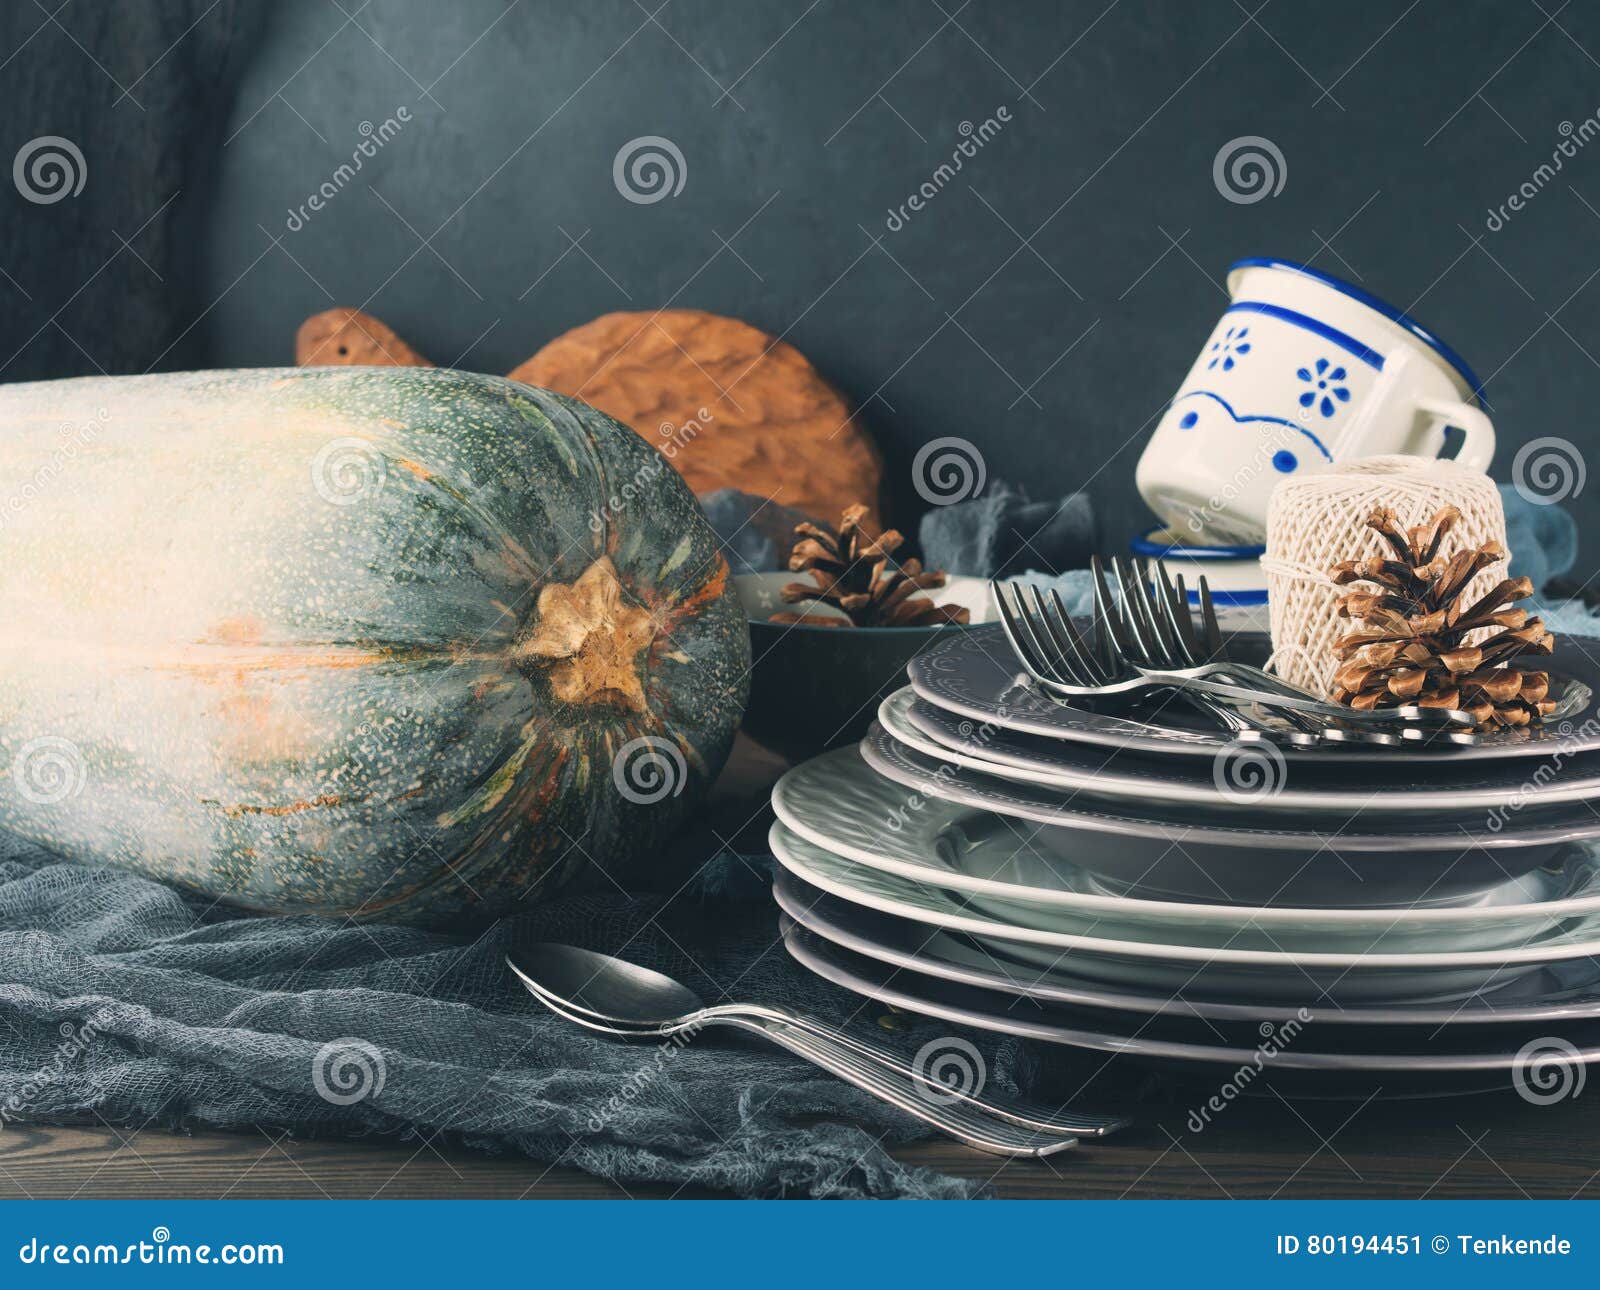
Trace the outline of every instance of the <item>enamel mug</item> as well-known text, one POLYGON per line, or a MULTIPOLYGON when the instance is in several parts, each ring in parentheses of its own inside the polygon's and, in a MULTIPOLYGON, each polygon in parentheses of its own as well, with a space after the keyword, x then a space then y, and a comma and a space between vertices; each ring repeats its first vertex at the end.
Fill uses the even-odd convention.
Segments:
POLYGON ((1273 487, 1288 475, 1320 471, 1339 461, 1389 454, 1452 458, 1486 472, 1494 451, 1494 428, 1480 406, 1480 382, 1457 352, 1404 313, 1367 292, 1313 268, 1275 259, 1252 258, 1233 264, 1227 278, 1231 301, 1155 430, 1138 464, 1136 482, 1143 499, 1173 529, 1204 545, 1254 543, 1264 539, 1267 502, 1273 487))

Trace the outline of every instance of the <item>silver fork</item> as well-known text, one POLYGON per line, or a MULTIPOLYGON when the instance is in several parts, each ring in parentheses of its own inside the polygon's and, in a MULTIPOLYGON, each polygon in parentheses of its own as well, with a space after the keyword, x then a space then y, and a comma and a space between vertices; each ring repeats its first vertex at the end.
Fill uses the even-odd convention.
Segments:
POLYGON ((1218 660, 1226 657, 1208 588, 1201 579, 1200 593, 1204 641, 1196 636, 1185 593, 1175 593, 1161 608, 1129 564, 1114 565, 1128 613, 1120 613, 1107 588, 1104 568, 1097 557, 1090 562, 1095 605, 1095 640, 1092 644, 1074 625, 1057 593, 1050 591, 1048 604, 1036 588, 995 583, 992 589, 1006 634, 1030 675, 1048 692, 1069 698, 1131 696, 1142 690, 1176 689, 1190 698, 1205 695, 1229 709, 1238 704, 1263 705, 1273 710, 1321 719, 1311 728, 1289 730, 1246 723, 1243 729, 1223 719, 1223 726, 1243 739, 1270 737, 1304 745, 1318 737, 1337 741, 1395 743, 1412 733, 1400 723, 1411 722, 1431 728, 1450 722, 1456 714, 1437 709, 1405 708, 1366 712, 1328 703, 1260 670, 1218 660), (1163 625, 1183 646, 1160 643, 1163 625), (1233 680, 1233 668, 1243 672, 1248 680, 1233 680), (1146 644, 1141 644, 1132 626, 1136 621, 1146 644), (1176 667, 1169 661, 1177 656, 1186 665, 1176 667), (1261 686, 1251 683, 1258 675, 1267 679, 1261 686))
MULTIPOLYGON (((1284 683, 1252 684, 1229 674, 1218 657, 1223 649, 1219 628, 1213 642, 1209 628, 1204 643, 1196 632, 1180 576, 1176 589, 1159 561, 1148 562, 1142 571, 1131 562, 1115 558, 1112 567, 1120 595, 1120 608, 1105 594, 1098 562, 1090 569, 1094 581, 1097 629, 1103 629, 1124 663, 1143 676, 1176 684, 1222 683, 1243 685, 1260 693, 1263 704, 1290 698, 1310 700, 1309 706, 1286 706, 1280 710, 1296 732, 1290 741, 1302 745, 1318 742, 1341 711, 1308 695, 1286 695, 1284 683)), ((1363 732, 1361 738, 1372 743, 1399 744, 1399 736, 1388 729, 1390 719, 1384 718, 1384 727, 1363 732)))
POLYGON ((1214 682, 1193 683, 1140 674, 1128 663, 1108 634, 1104 620, 1098 624, 1096 644, 1085 640, 1072 623, 1058 594, 1051 589, 1047 599, 1036 586, 994 582, 991 587, 1005 633, 1026 671, 1047 693, 1066 698, 1132 697, 1142 691, 1172 691, 1236 738, 1284 740, 1295 743, 1315 743, 1316 735, 1303 730, 1287 729, 1247 714, 1233 704, 1261 702, 1268 697, 1256 690, 1214 682))
MULTIPOLYGON (((1125 604, 1132 597, 1145 605, 1164 629, 1152 646, 1130 660, 1141 673, 1166 679, 1187 678, 1191 683, 1213 679, 1266 690, 1279 697, 1264 700, 1271 706, 1321 718, 1320 735, 1331 742, 1369 742, 1393 745, 1403 740, 1431 740, 1461 744, 1477 743, 1472 715, 1460 710, 1404 705, 1378 710, 1362 711, 1324 701, 1259 668, 1229 660, 1205 577, 1197 580, 1201 627, 1196 631, 1182 577, 1169 578, 1163 562, 1148 561, 1144 577, 1135 579, 1131 565, 1119 562, 1115 565, 1125 604)), ((1115 623, 1114 607, 1105 604, 1108 623, 1115 623)), ((1091 566, 1097 589, 1100 582, 1097 560, 1091 566)), ((1097 619, 1103 600, 1097 596, 1097 619)))

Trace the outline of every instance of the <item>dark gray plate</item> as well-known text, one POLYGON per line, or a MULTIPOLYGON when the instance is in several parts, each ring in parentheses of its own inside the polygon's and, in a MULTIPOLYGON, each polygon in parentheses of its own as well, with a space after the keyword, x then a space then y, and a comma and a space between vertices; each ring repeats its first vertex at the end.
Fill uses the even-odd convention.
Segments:
MULTIPOLYGON (((1229 743, 1229 736, 1187 713, 1181 703, 1167 702, 1153 720, 1144 720, 1122 708, 1061 705, 1031 686, 1000 628, 985 626, 938 644, 911 661, 906 672, 918 697, 978 723, 991 723, 1001 729, 1144 753, 1210 756, 1229 743)), ((1332 744, 1282 748, 1286 759, 1332 765, 1366 762, 1440 765, 1457 762, 1576 754, 1600 750, 1600 667, 1578 647, 1561 643, 1547 663, 1558 710, 1543 726, 1490 733, 1471 746, 1408 743, 1397 747, 1366 744, 1332 744)), ((1269 646, 1264 633, 1238 633, 1227 640, 1230 654, 1241 661, 1264 661, 1269 646)))
POLYGON ((1404 906, 1480 891, 1553 862, 1563 846, 1600 835, 1600 815, 1581 802, 1515 815, 1499 830, 1489 831, 1481 818, 1384 817, 1374 823, 1356 814, 1334 822, 1263 815, 1255 819, 1196 806, 1103 806, 1037 787, 1004 781, 913 752, 875 724, 861 744, 861 755, 874 771, 909 790, 908 805, 923 798, 952 802, 1026 822, 1024 832, 1037 845, 1131 893, 1240 904, 1334 907, 1404 906))
POLYGON ((1428 777, 1397 777, 1392 770, 1364 761, 1346 767, 1285 761, 1274 771, 1261 761, 1258 770, 1271 781, 1250 782, 1242 764, 1231 779, 1199 759, 1147 756, 984 726, 918 697, 907 687, 886 698, 879 708, 879 721, 897 738, 923 755, 959 758, 958 764, 1006 779, 1101 798, 1254 810, 1261 814, 1382 812, 1419 813, 1434 819, 1461 818, 1460 812, 1506 813, 1556 804, 1600 799, 1600 758, 1563 759, 1550 774, 1533 779, 1520 761, 1493 761, 1456 765, 1428 777))

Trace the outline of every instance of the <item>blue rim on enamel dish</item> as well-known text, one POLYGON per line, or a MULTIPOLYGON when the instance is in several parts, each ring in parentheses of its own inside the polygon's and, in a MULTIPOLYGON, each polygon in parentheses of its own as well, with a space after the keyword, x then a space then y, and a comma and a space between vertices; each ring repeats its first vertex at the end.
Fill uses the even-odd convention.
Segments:
POLYGON ((1457 372, 1478 401, 1482 401, 1482 383, 1466 361, 1451 347, 1408 314, 1367 291, 1320 270, 1295 262, 1269 257, 1249 257, 1237 261, 1228 267, 1228 280, 1239 270, 1253 267, 1274 268, 1298 273, 1316 280, 1356 300, 1399 326, 1431 349, 1457 372))
MULTIPOLYGON (((1252 607, 1268 604, 1268 593, 1264 590, 1249 590, 1223 591, 1211 589, 1211 597, 1214 607, 1252 607)), ((1186 594, 1190 605, 1200 605, 1199 591, 1191 590, 1186 594)))
POLYGON ((1132 538, 1129 545, 1133 554, 1153 558, 1189 559, 1199 561, 1258 558, 1264 553, 1265 545, 1199 546, 1191 546, 1179 543, 1161 543, 1151 539, 1166 526, 1157 525, 1132 538))

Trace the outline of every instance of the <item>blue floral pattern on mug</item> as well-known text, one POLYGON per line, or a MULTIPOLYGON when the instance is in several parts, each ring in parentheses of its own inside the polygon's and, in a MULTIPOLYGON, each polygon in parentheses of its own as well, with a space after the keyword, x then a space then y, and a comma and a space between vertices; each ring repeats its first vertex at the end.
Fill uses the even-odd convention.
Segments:
POLYGON ((1223 371, 1229 371, 1236 365, 1236 361, 1251 352, 1252 344, 1246 339, 1250 333, 1248 325, 1240 327, 1229 327, 1222 338, 1214 342, 1210 347, 1212 357, 1206 366, 1208 370, 1216 368, 1220 362, 1223 371))
POLYGON ((1319 357, 1312 370, 1304 367, 1297 370, 1297 377, 1312 387, 1299 395, 1300 407, 1309 408, 1315 405, 1322 416, 1326 418, 1332 417, 1337 409, 1334 399, 1341 403, 1348 402, 1351 396, 1347 387, 1341 384, 1347 377, 1346 369, 1342 366, 1332 367, 1328 359, 1319 357))

